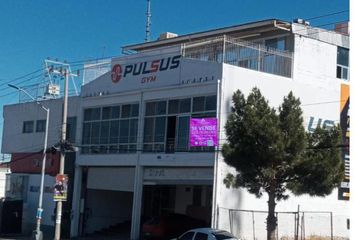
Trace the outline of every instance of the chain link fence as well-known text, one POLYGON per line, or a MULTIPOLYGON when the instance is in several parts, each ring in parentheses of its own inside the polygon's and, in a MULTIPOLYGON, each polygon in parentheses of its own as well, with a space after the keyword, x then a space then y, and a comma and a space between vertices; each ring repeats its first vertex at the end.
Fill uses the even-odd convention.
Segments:
MULTIPOLYGON (((310 211, 296 211, 292 212, 276 212, 277 222, 276 236, 277 240, 341 240, 348 239, 342 231, 343 227, 347 225, 345 217, 334 217, 332 212, 310 211)), ((219 208, 219 219, 224 219, 219 222, 219 226, 227 226, 229 223, 229 231, 234 235, 245 240, 262 240, 267 238, 266 229, 266 221, 268 213, 267 211, 244 210, 219 208)))

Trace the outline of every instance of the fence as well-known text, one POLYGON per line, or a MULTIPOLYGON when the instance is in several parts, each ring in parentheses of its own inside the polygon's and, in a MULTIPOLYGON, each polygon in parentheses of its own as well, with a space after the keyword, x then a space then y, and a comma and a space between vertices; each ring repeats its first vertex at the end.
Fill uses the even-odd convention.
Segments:
MULTIPOLYGON (((334 230, 334 218, 332 212, 300 211, 295 211, 293 212, 276 212, 277 221, 276 238, 278 240, 285 240, 292 239, 296 240, 317 239, 335 240, 342 239, 347 239, 342 232, 343 227, 336 232, 342 236, 336 236, 334 230)), ((220 222, 219 227, 227 225, 227 220, 228 218, 229 229, 232 234, 243 239, 250 240, 257 240, 266 239, 266 222, 268 211, 242 210, 229 209, 223 208, 219 208, 219 219, 224 219, 224 222, 220 222)), ((340 223, 337 220, 337 225, 340 223)), ((341 222, 340 224, 346 224, 341 222)))
POLYGON ((184 44, 182 47, 182 55, 187 58, 197 59, 207 61, 221 62, 241 67, 268 73, 288 77, 292 77, 292 71, 293 53, 286 51, 282 51, 257 43, 242 41, 236 38, 228 36, 224 36, 206 40, 188 43, 184 44))

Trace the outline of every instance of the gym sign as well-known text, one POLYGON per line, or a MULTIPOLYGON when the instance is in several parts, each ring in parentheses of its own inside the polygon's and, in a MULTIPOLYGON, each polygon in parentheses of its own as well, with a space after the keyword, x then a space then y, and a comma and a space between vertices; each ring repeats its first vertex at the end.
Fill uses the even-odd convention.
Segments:
POLYGON ((145 84, 157 81, 157 73, 166 71, 178 68, 180 64, 181 55, 172 56, 158 59, 150 61, 145 61, 137 63, 127 64, 117 64, 113 65, 111 73, 111 81, 115 84, 124 79, 130 77, 139 77, 140 83, 145 84))

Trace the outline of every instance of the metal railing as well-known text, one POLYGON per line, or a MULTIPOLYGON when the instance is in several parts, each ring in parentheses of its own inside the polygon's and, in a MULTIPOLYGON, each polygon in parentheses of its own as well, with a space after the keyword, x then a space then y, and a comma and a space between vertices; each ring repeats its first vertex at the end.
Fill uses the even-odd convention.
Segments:
POLYGON ((293 53, 288 51, 282 51, 257 43, 243 41, 229 36, 225 36, 196 42, 185 43, 182 47, 182 55, 187 58, 197 59, 207 61, 211 61, 230 64, 236 66, 254 70, 268 73, 286 77, 292 77, 292 73, 293 53))

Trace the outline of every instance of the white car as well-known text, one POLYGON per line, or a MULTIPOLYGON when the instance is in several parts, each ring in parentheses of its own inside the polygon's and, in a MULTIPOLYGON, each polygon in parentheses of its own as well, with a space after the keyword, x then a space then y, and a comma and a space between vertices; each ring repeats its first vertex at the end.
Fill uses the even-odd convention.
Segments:
POLYGON ((193 229, 186 232, 176 239, 179 240, 239 240, 241 239, 237 238, 230 233, 224 230, 221 230, 209 228, 196 228, 198 229, 193 229))

